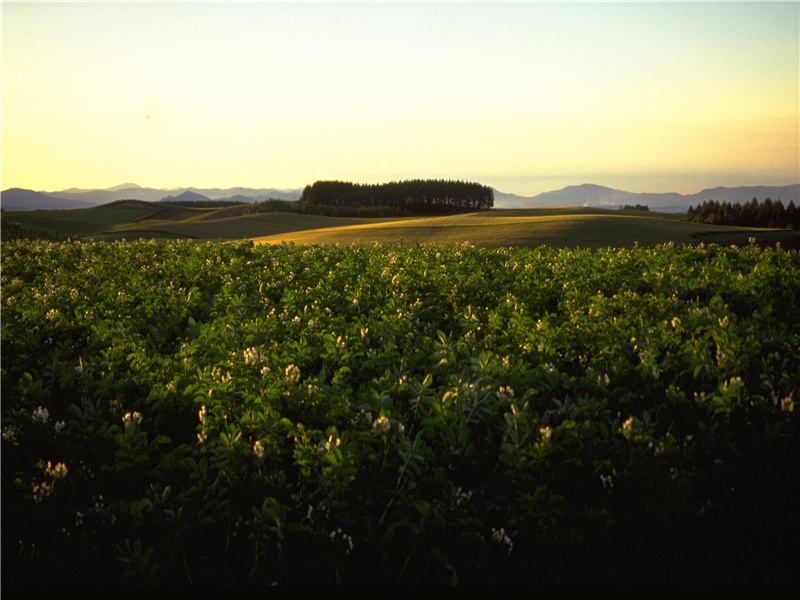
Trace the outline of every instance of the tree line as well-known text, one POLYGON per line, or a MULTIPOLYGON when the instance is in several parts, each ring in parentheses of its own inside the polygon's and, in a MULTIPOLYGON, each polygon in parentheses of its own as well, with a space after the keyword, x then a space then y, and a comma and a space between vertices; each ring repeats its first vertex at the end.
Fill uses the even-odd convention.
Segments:
POLYGON ((448 213, 487 210, 493 208, 494 194, 491 187, 471 182, 444 180, 423 180, 418 179, 382 184, 362 184, 339 181, 318 181, 305 187, 300 200, 302 204, 342 207, 380 207, 415 214, 448 213))
POLYGON ((761 202, 754 198, 749 202, 744 204, 707 200, 695 208, 690 205, 683 220, 696 223, 748 227, 773 228, 788 228, 794 230, 800 230, 800 211, 791 200, 786 208, 780 200, 774 201, 768 198, 761 202))
POLYGON ((340 206, 320 204, 311 204, 298 201, 275 199, 270 199, 248 205, 244 209, 242 215, 273 212, 285 212, 334 217, 379 218, 406 216, 410 216, 410 212, 404 209, 377 205, 373 206, 340 206))
POLYGON ((172 206, 191 208, 222 208, 246 204, 246 202, 233 200, 165 200, 161 199, 159 203, 172 206))

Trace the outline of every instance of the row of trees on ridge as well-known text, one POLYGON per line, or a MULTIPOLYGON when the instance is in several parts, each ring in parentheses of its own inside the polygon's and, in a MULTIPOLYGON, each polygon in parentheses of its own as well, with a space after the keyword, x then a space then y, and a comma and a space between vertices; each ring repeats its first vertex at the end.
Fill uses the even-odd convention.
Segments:
POLYGON ((774 201, 768 198, 761 203, 754 197, 750 202, 741 204, 708 200, 694 208, 690 205, 684 220, 697 223, 749 227, 776 228, 787 228, 800 231, 800 211, 791 200, 786 208, 780 200, 774 201))
POLYGON ((494 207, 494 193, 491 187, 471 182, 444 180, 423 180, 417 179, 383 184, 362 184, 339 181, 318 181, 305 187, 300 200, 304 204, 353 208, 358 207, 383 207, 413 214, 448 213, 487 210, 494 207))

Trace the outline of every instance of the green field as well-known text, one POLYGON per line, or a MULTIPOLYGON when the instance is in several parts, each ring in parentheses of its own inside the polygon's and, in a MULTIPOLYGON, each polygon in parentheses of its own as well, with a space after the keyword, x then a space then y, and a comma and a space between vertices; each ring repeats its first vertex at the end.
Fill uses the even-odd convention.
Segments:
POLYGON ((208 209, 165 206, 137 201, 114 203, 90 209, 55 210, 4 214, 2 219, 45 228, 74 238, 99 240, 168 239, 226 240, 252 239, 258 243, 282 243, 313 244, 392 243, 402 240, 407 243, 461 244, 468 243, 480 248, 549 246, 558 248, 579 247, 595 249, 605 247, 650 247, 671 242, 684 245, 712 241, 725 244, 747 244, 750 238, 771 242, 778 241, 795 248, 800 242, 800 233, 787 231, 718 226, 683 222, 679 214, 575 207, 567 207, 496 210, 447 216, 386 218, 340 218, 297 213, 266 213, 241 215, 243 207, 212 208, 208 209))
MULTIPOLYGON (((714 244, 625 249, 477 248, 466 245, 388 244, 314 245, 142 240, 125 242, 2 240, 1 368, 2 380, 3 596, 50 597, 64 586, 86 586, 99 597, 146 597, 162 586, 170 598, 192 595, 198 587, 235 587, 234 595, 270 595, 295 586, 465 586, 526 586, 534 598, 563 587, 616 586, 684 598, 686 587, 749 586, 751 598, 774 597, 770 592, 795 588, 800 507, 799 432, 800 253, 748 245, 740 249, 714 244)), ((670 219, 635 219, 638 223, 670 224, 670 219)))

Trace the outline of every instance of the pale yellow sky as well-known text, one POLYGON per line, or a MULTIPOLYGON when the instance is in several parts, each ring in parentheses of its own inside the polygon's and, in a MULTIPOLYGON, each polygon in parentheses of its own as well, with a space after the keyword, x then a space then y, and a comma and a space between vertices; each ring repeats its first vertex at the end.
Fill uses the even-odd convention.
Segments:
POLYGON ((130 181, 147 187, 302 187, 320 178, 378 183, 413 178, 465 179, 526 196, 586 181, 633 191, 690 193, 721 185, 782 185, 800 182, 800 2, 592 2, 445 3, 175 2, 2 2, 2 186, 54 191, 69 188, 103 188, 130 181))

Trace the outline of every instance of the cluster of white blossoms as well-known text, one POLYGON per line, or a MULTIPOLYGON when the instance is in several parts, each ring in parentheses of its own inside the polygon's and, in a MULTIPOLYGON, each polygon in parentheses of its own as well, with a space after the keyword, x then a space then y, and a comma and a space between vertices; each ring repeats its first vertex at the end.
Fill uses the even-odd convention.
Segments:
POLYGON ((54 484, 57 479, 62 479, 66 478, 68 470, 65 464, 61 462, 53 465, 49 460, 44 470, 45 476, 50 480, 33 485, 32 492, 32 496, 35 503, 39 503, 53 493, 54 489, 54 484))
MULTIPOLYGON (((391 429, 391 422, 389 418, 383 415, 381 415, 376 418, 373 417, 372 413, 362 410, 361 412, 366 420, 371 425, 374 430, 388 433, 391 429)), ((396 429, 399 434, 403 434, 405 430, 403 423, 398 421, 396 424, 396 429)), ((356 420, 351 421, 355 424, 356 420)))
POLYGON ((33 487, 32 494, 34 502, 38 504, 52 493, 53 488, 51 484, 45 481, 38 484, 34 484, 33 487))
MULTIPOLYGON (((207 417, 207 411, 205 406, 203 405, 200 409, 198 413, 199 418, 201 426, 205 425, 207 417)), ((197 434, 198 441, 201 443, 206 442, 207 436, 204 430, 203 430, 197 434)))
POLYGON ((740 387, 744 385, 742 378, 739 376, 734 376, 728 380, 723 383, 723 391, 727 392, 730 387, 732 389, 740 387))
POLYGON ((613 479, 611 475, 602 475, 601 473, 600 478, 604 489, 608 490, 610 492, 613 487, 613 479))
POLYGON ((45 469, 45 475, 53 479, 62 479, 66 478, 68 470, 66 466, 62 461, 53 466, 49 460, 45 469))
POLYGON ((35 422, 39 422, 44 424, 49 421, 49 413, 48 409, 40 406, 33 412, 32 419, 35 422))
POLYGON ((253 446, 253 452, 256 458, 258 459, 262 459, 264 454, 264 448, 260 441, 261 440, 256 440, 256 441, 253 446))
POLYGON ((261 364, 266 364, 267 360, 266 356, 262 355, 256 348, 252 347, 243 351, 244 359, 246 364, 255 366, 261 364))
POLYGON ((127 412, 122 418, 123 423, 126 430, 135 424, 137 425, 141 424, 142 420, 142 415, 137 411, 132 412, 127 412))
POLYGON ((622 423, 622 428, 623 434, 626 438, 629 437, 633 430, 634 420, 632 416, 622 423))
POLYGON ((460 506, 463 503, 468 502, 471 498, 473 494, 472 490, 468 491, 462 491, 462 487, 458 487, 456 491, 456 506, 460 506))
POLYGON ((543 444, 547 444, 550 442, 552 435, 552 430, 550 426, 546 426, 539 429, 539 430, 543 444))
POLYGON ((300 369, 293 364, 291 364, 286 367, 285 371, 285 375, 288 380, 294 382, 298 382, 301 376, 300 369))
POLYGON ((15 430, 12 427, 8 426, 3 429, 2 436, 2 440, 12 443, 16 443, 17 439, 15 430))
POLYGON ((353 548, 353 537, 343 532, 341 528, 339 528, 335 531, 330 531, 330 538, 334 543, 337 535, 343 539, 345 543, 345 550, 348 555, 353 548))
POLYGON ((319 450, 322 451, 329 452, 335 447, 339 447, 341 443, 341 439, 337 437, 335 439, 333 435, 330 435, 326 442, 324 444, 320 444, 319 450))
POLYGON ((514 397, 514 389, 510 386, 500 386, 497 393, 498 400, 504 400, 509 399, 514 397))
POLYGON ((513 543, 508 535, 505 533, 504 528, 497 529, 493 527, 492 530, 492 538, 494 542, 504 544, 507 548, 507 553, 510 555, 513 548, 513 543))
POLYGON ((391 426, 389 419, 382 415, 372 423, 373 429, 380 430, 385 432, 389 430, 391 426))
POLYGON ((223 372, 221 368, 217 367, 213 367, 211 370, 211 378, 219 383, 223 385, 229 385, 232 379, 232 376, 230 372, 223 372))

